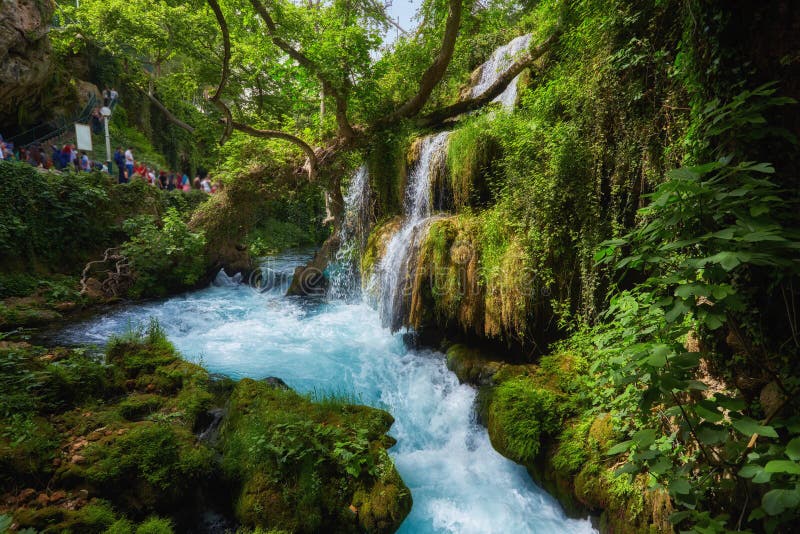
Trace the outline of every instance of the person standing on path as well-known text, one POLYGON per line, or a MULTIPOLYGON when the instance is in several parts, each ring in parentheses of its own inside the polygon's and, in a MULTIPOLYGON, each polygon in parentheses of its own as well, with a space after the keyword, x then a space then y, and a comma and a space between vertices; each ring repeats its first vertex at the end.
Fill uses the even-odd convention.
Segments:
POLYGON ((125 152, 124 156, 125 160, 125 166, 127 170, 127 177, 129 181, 132 177, 134 168, 134 158, 132 150, 133 148, 129 147, 125 152))
POLYGON ((121 147, 117 147, 113 157, 118 170, 118 183, 122 184, 129 182, 125 175, 125 156, 123 152, 121 147))

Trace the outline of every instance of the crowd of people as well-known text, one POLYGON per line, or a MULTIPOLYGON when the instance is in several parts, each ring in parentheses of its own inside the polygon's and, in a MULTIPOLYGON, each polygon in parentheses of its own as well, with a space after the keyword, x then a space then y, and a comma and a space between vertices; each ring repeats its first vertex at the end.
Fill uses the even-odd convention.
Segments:
POLYGON ((198 189, 210 194, 216 193, 218 188, 217 184, 211 181, 207 173, 201 171, 191 181, 187 174, 164 169, 158 170, 135 160, 131 146, 123 151, 122 147, 117 147, 114 156, 114 162, 117 166, 119 183, 127 183, 135 179, 141 179, 154 186, 168 191, 177 190, 189 191, 193 189, 198 189))
MULTIPOLYGON (((155 187, 169 191, 176 190, 189 191, 196 188, 210 194, 216 192, 218 187, 203 170, 191 180, 187 174, 164 169, 160 170, 140 162, 136 162, 131 147, 124 150, 118 146, 112 160, 117 167, 118 183, 127 183, 136 179, 140 179, 155 187)), ((89 172, 93 170, 109 173, 113 172, 105 163, 91 160, 85 151, 79 151, 69 143, 60 148, 55 145, 51 146, 49 151, 37 143, 27 147, 14 147, 13 143, 5 142, 0 134, 0 160, 18 161, 27 162, 35 167, 63 171, 72 169, 78 172, 89 172)))

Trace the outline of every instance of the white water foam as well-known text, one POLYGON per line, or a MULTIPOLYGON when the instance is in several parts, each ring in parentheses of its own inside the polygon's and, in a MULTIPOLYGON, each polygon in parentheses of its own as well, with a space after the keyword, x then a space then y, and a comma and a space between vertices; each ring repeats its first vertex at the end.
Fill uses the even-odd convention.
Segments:
POLYGON ((389 452, 404 480, 411 490, 415 505, 400 530, 405 533, 593 533, 590 521, 567 519, 556 501, 532 483, 524 468, 502 457, 492 448, 485 428, 477 424, 474 417, 475 389, 458 383, 440 352, 407 350, 399 337, 382 328, 376 312, 364 303, 320 302, 284 297, 279 290, 258 293, 242 285, 209 288, 162 301, 125 307, 63 331, 61 341, 103 343, 111 334, 123 332, 131 322, 145 322, 152 316, 158 318, 168 336, 186 358, 203 363, 209 370, 236 378, 278 376, 300 392, 327 391, 351 393, 366 404, 387 409, 397 419, 390 432, 399 442, 389 452))

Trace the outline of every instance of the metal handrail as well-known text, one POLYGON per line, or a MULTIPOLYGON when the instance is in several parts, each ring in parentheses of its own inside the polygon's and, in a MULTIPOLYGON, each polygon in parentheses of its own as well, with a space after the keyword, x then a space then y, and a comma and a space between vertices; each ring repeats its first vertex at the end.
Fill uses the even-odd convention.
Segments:
POLYGON ((72 120, 68 121, 62 120, 62 125, 53 130, 49 130, 45 135, 35 135, 38 130, 42 129, 42 126, 38 126, 9 138, 8 141, 20 146, 27 146, 61 135, 75 122, 83 122, 87 121, 97 103, 97 98, 95 94, 91 93, 88 102, 79 115, 72 120), (32 141, 25 139, 25 137, 33 137, 32 141), (34 136, 27 135, 34 131, 34 136))

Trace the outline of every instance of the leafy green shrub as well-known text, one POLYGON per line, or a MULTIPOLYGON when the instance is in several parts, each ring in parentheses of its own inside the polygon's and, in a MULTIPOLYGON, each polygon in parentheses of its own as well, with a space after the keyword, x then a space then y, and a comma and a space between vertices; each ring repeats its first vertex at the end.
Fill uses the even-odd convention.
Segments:
POLYGON ((0 298, 19 297, 30 295, 38 288, 39 280, 35 277, 25 273, 12 273, 10 274, 0 274, 0 298))
POLYGON ((608 455, 623 455, 627 460, 622 473, 648 472, 653 487, 665 488, 681 511, 671 516, 674 523, 693 526, 699 532, 722 532, 745 525, 759 530, 776 531, 797 523, 800 498, 800 437, 796 401, 799 385, 797 317, 787 304, 784 317, 761 303, 796 300, 800 268, 797 262, 800 238, 796 230, 796 191, 780 191, 779 176, 771 164, 750 162, 745 155, 752 146, 781 132, 768 126, 764 114, 771 107, 794 102, 774 95, 775 89, 769 85, 741 93, 728 103, 711 102, 696 119, 697 156, 713 159, 711 163, 677 169, 651 196, 651 203, 639 212, 645 223, 623 238, 608 242, 597 258, 609 262, 619 247, 627 252, 615 263, 618 270, 643 270, 648 280, 614 299, 608 315, 629 324, 639 337, 632 343, 622 335, 610 344, 617 355, 599 367, 609 389, 617 393, 625 391, 630 403, 619 408, 637 415, 623 427, 628 438, 609 449, 608 455), (717 506, 720 496, 744 492, 747 496, 740 517, 731 518, 724 507, 717 506), (755 387, 738 380, 741 376, 755 376, 755 387), (664 425, 665 417, 673 418, 674 424, 664 425))
POLYGON ((0 183, 4 184, 0 198, 0 258, 12 265, 12 260, 16 262, 29 262, 36 259, 54 263, 70 263, 81 260, 81 254, 98 248, 108 241, 112 227, 109 193, 112 184, 108 176, 100 173, 68 173, 58 174, 39 171, 28 164, 0 161, 0 183))
POLYGON ((316 237, 292 223, 278 220, 274 218, 268 218, 258 223, 258 227, 247 236, 247 242, 251 256, 259 257, 277 253, 283 250, 304 245, 313 245, 316 237))
POLYGON ((162 228, 157 227, 154 220, 150 217, 143 216, 127 220, 124 225, 125 230, 133 237, 122 246, 122 253, 130 260, 134 274, 134 283, 129 292, 131 296, 163 296, 170 291, 188 287, 196 283, 205 272, 206 263, 203 253, 205 242, 204 234, 190 231, 176 209, 170 208, 164 218, 162 228))

